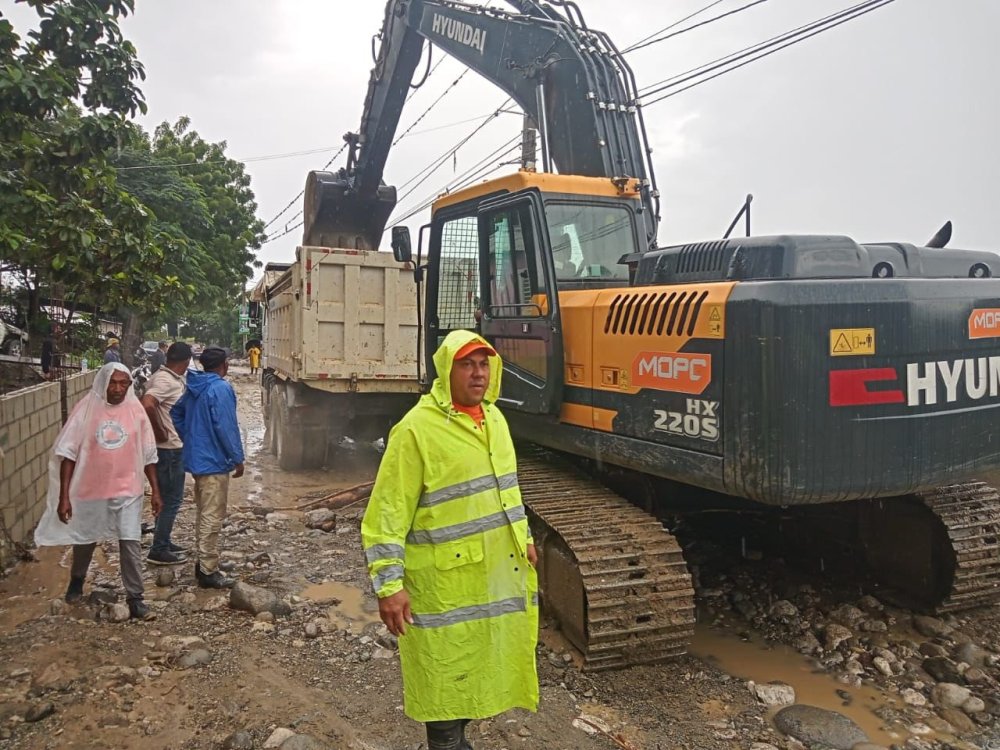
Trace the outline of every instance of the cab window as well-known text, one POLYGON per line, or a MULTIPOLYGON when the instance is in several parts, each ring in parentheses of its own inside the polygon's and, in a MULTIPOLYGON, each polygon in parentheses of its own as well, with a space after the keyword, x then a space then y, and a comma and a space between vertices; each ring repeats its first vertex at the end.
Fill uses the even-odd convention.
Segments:
POLYGON ((622 255, 637 252, 632 212, 626 207, 606 205, 548 202, 545 207, 555 271, 557 280, 628 280, 628 268, 618 262, 622 255))

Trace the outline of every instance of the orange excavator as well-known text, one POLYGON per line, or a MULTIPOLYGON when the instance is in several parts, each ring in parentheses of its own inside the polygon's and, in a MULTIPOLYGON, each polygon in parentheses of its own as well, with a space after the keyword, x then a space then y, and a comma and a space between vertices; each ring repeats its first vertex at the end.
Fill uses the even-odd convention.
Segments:
POLYGON ((930 609, 956 610, 1000 601, 1000 499, 995 489, 972 479, 1000 468, 1000 442, 995 428, 1000 400, 1000 258, 995 252, 946 249, 948 229, 924 245, 893 242, 862 244, 843 236, 788 235, 723 239, 677 246, 658 247, 658 195, 633 73, 608 36, 587 26, 576 2, 513 0, 514 12, 441 0, 389 0, 358 133, 348 134, 348 164, 336 173, 310 172, 305 193, 305 244, 377 250, 397 196, 383 181, 385 163, 425 42, 450 54, 509 94, 538 127, 543 167, 490 180, 438 198, 415 254, 407 228, 392 227, 395 259, 415 264, 424 307, 420 343, 428 383, 434 376, 431 354, 450 329, 478 329, 506 362, 500 404, 521 444, 519 481, 541 545, 543 601, 592 670, 660 660, 683 652, 694 623, 694 592, 680 546, 659 520, 678 509, 821 509, 834 521, 814 537, 848 536, 882 587, 902 592, 930 609), (631 504, 581 468, 581 463, 631 478, 631 504))

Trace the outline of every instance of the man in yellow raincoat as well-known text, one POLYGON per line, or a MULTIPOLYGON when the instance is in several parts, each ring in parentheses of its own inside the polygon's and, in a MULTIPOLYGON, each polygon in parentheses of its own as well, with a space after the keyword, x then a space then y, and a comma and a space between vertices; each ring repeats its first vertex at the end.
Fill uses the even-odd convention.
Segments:
POLYGON ((468 720, 486 718, 516 707, 537 710, 538 686, 535 659, 538 626, 536 556, 518 486, 515 450, 506 421, 494 404, 500 390, 501 359, 485 340, 470 331, 452 331, 433 356, 438 375, 429 393, 392 429, 362 527, 362 540, 383 622, 399 639, 406 715, 427 725, 429 750, 457 750, 471 748, 463 733, 468 720))

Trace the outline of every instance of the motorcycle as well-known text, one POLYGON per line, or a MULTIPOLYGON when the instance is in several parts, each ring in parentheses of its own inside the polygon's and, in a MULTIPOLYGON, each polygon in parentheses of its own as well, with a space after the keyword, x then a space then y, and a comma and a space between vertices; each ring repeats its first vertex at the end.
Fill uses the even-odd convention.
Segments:
POLYGON ((130 372, 135 392, 137 397, 141 398, 144 393, 146 384, 151 376, 151 367, 144 351, 141 348, 136 351, 135 356, 136 366, 130 372))

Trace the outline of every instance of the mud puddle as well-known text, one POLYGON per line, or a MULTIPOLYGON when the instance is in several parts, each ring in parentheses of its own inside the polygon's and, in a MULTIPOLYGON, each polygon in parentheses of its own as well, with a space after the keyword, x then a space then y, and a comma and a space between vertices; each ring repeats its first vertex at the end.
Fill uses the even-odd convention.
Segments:
POLYGON ((360 589, 337 581, 326 581, 308 587, 301 592, 300 596, 320 604, 330 604, 327 614, 330 620, 343 628, 358 632, 368 624, 380 622, 376 603, 368 599, 360 589))
MULTIPOLYGON (((899 708, 900 699, 869 686, 853 687, 840 683, 830 675, 821 671, 795 650, 787 646, 767 644, 756 640, 747 641, 734 635, 706 626, 698 625, 689 649, 691 654, 734 676, 759 683, 780 682, 790 685, 795 689, 796 702, 838 712, 852 719, 866 732, 873 743, 888 746, 901 743, 914 735, 900 724, 889 725, 872 712, 886 707, 899 708)), ((780 707, 770 711, 769 718, 779 711, 780 707)))

